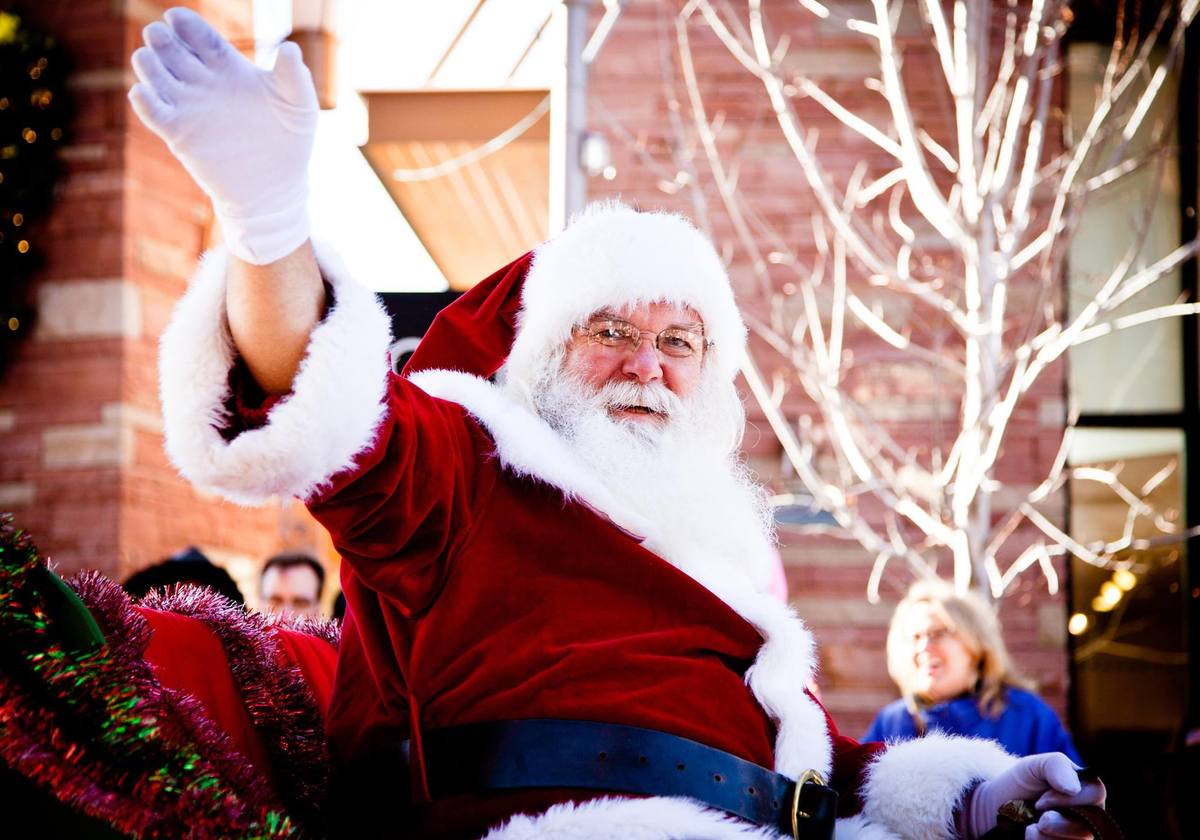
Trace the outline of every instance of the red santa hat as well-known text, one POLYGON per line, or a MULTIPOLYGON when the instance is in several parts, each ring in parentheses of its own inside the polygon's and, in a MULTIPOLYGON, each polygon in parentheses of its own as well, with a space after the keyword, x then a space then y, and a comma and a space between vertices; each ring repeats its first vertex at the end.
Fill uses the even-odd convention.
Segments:
POLYGON ((503 365, 509 377, 525 378, 547 355, 568 342, 572 329, 600 309, 656 302, 692 307, 701 317, 707 338, 713 342, 705 361, 721 378, 732 379, 739 369, 746 342, 746 329, 737 308, 728 276, 711 242, 682 216, 664 212, 640 212, 614 201, 590 205, 561 233, 482 282, 440 314, 406 368, 406 374, 429 368, 450 368, 488 377, 503 365))

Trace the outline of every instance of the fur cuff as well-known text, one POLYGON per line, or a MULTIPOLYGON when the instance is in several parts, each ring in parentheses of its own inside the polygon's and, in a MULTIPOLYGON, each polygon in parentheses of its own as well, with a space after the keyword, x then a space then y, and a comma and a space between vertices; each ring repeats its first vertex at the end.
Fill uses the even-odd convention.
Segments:
POLYGON ((569 803, 555 806, 536 816, 517 816, 487 834, 483 840, 611 840, 618 837, 640 840, 775 840, 782 836, 772 830, 759 828, 683 798, 654 797, 641 799, 608 798, 573 804, 569 803))
POLYGON ((196 486, 242 504, 261 504, 276 495, 293 495, 307 500, 324 487, 334 476, 354 466, 355 456, 370 446, 386 412, 390 320, 372 293, 352 282, 334 255, 320 248, 316 251, 323 275, 337 299, 324 320, 313 331, 305 357, 293 383, 293 391, 271 410, 267 424, 226 441, 219 432, 230 424, 226 404, 230 394, 228 379, 235 355, 225 313, 227 254, 222 250, 207 254, 162 337, 159 368, 167 453, 179 472, 196 486))
POLYGON ((865 790, 863 815, 869 820, 913 840, 949 840, 955 837, 954 814, 972 783, 992 778, 1007 769, 1015 759, 993 741, 930 733, 926 737, 891 745, 870 768, 865 790))
MULTIPOLYGON (((642 799, 609 798, 555 806, 540 815, 518 816, 487 834, 483 840, 610 840, 617 837, 633 840, 781 840, 787 836, 768 828, 760 828, 704 806, 697 802, 681 798, 655 797, 642 799)), ((871 823, 860 816, 837 821, 835 840, 901 840, 896 834, 871 823)))

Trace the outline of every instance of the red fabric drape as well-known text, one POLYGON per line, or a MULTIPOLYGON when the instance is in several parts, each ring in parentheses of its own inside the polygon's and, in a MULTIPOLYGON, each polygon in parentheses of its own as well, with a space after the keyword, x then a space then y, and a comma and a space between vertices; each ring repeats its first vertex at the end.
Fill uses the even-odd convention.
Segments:
POLYGON ((220 640, 205 623, 197 619, 137 606, 137 611, 146 619, 153 631, 145 656, 163 686, 186 693, 200 702, 213 722, 230 736, 237 750, 268 778, 273 778, 270 761, 266 748, 251 721, 242 698, 235 684, 220 640))

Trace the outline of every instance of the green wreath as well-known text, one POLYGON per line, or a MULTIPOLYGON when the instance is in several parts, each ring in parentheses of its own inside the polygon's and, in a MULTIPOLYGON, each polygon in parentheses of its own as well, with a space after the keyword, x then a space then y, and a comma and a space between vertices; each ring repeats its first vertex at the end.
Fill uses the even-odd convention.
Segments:
POLYGON ((57 153, 63 143, 72 108, 66 89, 68 65, 64 52, 53 37, 27 26, 18 14, 0 11, 0 372, 14 357, 17 342, 31 331, 35 313, 29 284, 43 257, 43 248, 32 225, 47 213, 52 203, 54 187, 62 169, 57 153))

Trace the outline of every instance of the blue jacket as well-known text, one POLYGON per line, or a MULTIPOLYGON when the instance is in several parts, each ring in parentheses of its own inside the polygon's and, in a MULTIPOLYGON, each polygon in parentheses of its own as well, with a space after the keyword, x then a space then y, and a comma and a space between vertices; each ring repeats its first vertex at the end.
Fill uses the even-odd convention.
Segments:
MULTIPOLYGON (((1006 688, 1006 704, 1003 712, 996 719, 983 715, 973 697, 967 695, 927 708, 925 712, 929 730, 946 734, 980 737, 997 741, 1009 752, 1017 756, 1048 752, 1063 752, 1077 764, 1083 765, 1069 735, 1052 709, 1035 694, 1018 688, 1006 688)), ((901 699, 880 710, 864 737, 864 741, 886 741, 905 740, 917 737, 916 725, 901 699)))

